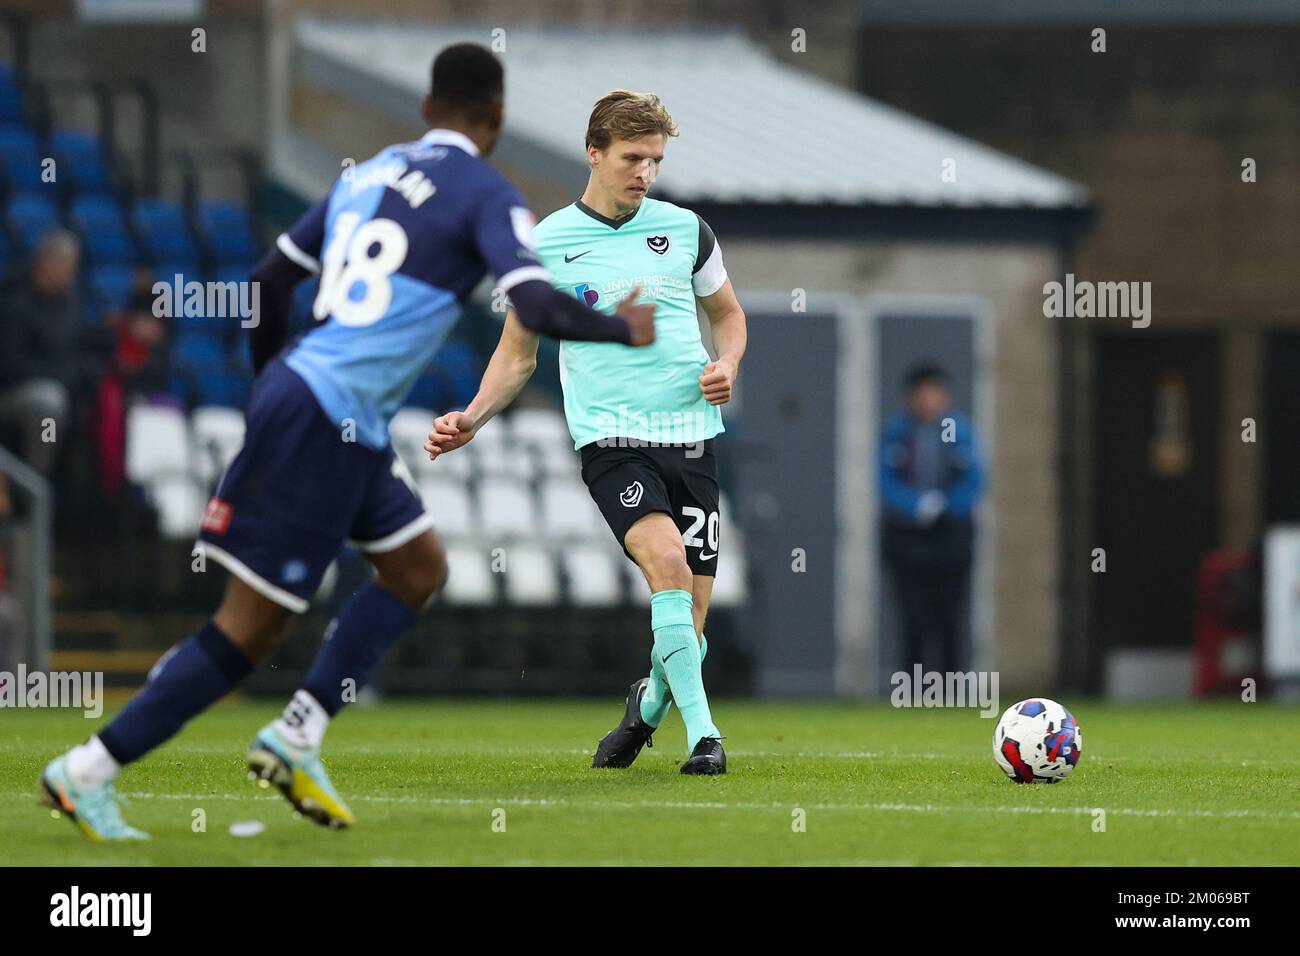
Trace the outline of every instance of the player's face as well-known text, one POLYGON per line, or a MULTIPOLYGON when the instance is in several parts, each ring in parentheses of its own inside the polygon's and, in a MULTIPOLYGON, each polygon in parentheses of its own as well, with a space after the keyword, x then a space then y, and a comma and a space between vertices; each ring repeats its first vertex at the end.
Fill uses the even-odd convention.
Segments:
POLYGON ((590 150, 594 170, 601 188, 620 208, 633 209, 637 208, 657 176, 664 156, 665 138, 663 134, 654 134, 633 140, 614 139, 604 151, 590 150))

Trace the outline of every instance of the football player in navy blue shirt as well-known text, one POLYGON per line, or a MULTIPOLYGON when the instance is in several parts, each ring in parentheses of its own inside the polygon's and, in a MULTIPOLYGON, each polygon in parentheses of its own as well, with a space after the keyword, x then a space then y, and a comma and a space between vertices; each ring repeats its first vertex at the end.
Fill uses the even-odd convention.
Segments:
POLYGON ((534 250, 533 219, 519 191, 485 161, 503 128, 503 68, 484 47, 460 43, 439 53, 422 110, 430 131, 416 142, 393 145, 341 176, 327 198, 308 211, 254 270, 262 307, 250 341, 256 377, 247 411, 246 440, 205 509, 197 548, 231 573, 224 599, 213 618, 158 660, 143 688, 98 735, 48 764, 41 779, 47 797, 91 837, 114 840, 146 837, 123 822, 111 786, 119 770, 172 737, 190 719, 232 690, 283 639, 290 616, 305 611, 332 559, 346 541, 366 554, 377 574, 332 620, 312 669, 280 718, 258 731, 247 753, 251 776, 278 788, 303 815, 335 829, 353 823, 353 815, 333 788, 318 755, 328 721, 360 691, 380 657, 445 581, 445 555, 412 482, 389 442, 388 423, 460 315, 460 305, 490 269, 528 329, 560 338, 648 345, 654 338, 654 307, 631 300, 607 316, 554 289, 534 250), (286 346, 292 288, 310 273, 320 275, 312 329, 286 346))

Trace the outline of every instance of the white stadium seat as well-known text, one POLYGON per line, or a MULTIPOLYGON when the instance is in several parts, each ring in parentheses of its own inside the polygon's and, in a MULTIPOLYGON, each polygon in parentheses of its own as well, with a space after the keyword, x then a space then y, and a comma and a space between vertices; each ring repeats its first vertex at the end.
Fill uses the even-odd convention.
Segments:
POLYGON ((510 417, 511 434, 515 443, 532 445, 539 448, 556 445, 571 448, 572 442, 563 412, 557 409, 533 407, 516 409, 510 417))
POLYGON ((183 476, 189 477, 192 473, 192 456, 188 421, 184 413, 177 409, 163 406, 137 405, 129 409, 127 421, 126 477, 132 482, 146 485, 157 478, 183 476))
POLYGON ((546 550, 535 545, 519 544, 504 548, 504 576, 507 599, 513 604, 533 606, 546 606, 558 604, 561 593, 560 584, 554 560, 546 550))
POLYGON ((619 574, 619 563, 626 563, 625 559, 608 549, 592 545, 578 545, 564 551, 563 559, 565 571, 568 578, 568 596, 573 604, 581 606, 614 606, 622 603, 624 589, 619 574))
POLYGON ((158 514, 159 528, 164 537, 170 539, 192 539, 198 532, 207 498, 205 489, 199 486, 192 477, 184 475, 172 475, 155 478, 147 484, 148 496, 158 514))
POLYGON ((535 475, 537 470, 533 454, 530 448, 510 442, 489 442, 479 446, 477 436, 470 444, 476 446, 477 457, 476 463, 480 473, 485 476, 504 476, 517 478, 526 481, 531 481, 535 475))
POLYGON ((584 485, 572 479, 552 479, 543 483, 540 494, 543 533, 546 537, 560 539, 603 540, 609 534, 598 508, 584 485))
POLYGON ((475 465, 478 456, 476 440, 455 450, 441 455, 436 460, 430 460, 427 453, 421 449, 421 454, 413 464, 412 474, 453 477, 466 482, 476 470, 475 465))
POLYGON ((241 448, 245 433, 244 415, 236 409, 218 406, 207 406, 195 409, 191 418, 191 431, 194 448, 194 467, 200 482, 210 488, 215 484, 241 448))
POLYGON ((562 441, 534 446, 540 470, 544 476, 579 478, 581 471, 581 460, 579 454, 572 448, 572 441, 566 433, 562 441))
POLYGON ((460 605, 483 606, 494 604, 497 598, 496 585, 491 567, 488 549, 482 545, 460 544, 451 543, 446 549, 449 572, 443 594, 448 603, 460 605))
POLYGON ((533 495, 525 483, 516 479, 503 477, 492 477, 481 480, 477 485, 480 520, 483 533, 490 538, 514 539, 532 537, 536 535, 539 523, 533 495))
POLYGON ((426 473, 418 481, 419 490, 426 511, 433 515, 435 529, 439 535, 448 538, 464 538, 474 535, 477 529, 476 513, 467 485, 456 478, 449 476, 435 477, 426 473))
POLYGON ((398 409, 389 426, 390 437, 395 453, 401 458, 413 475, 418 474, 423 470, 420 462, 428 462, 428 454, 424 451, 423 446, 436 414, 431 410, 412 407, 398 409))

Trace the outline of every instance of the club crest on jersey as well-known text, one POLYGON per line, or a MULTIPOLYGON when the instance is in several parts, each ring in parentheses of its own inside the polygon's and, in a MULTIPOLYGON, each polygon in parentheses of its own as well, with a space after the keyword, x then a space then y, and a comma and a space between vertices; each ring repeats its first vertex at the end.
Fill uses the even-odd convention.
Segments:
POLYGON ((644 490, 642 484, 638 481, 634 481, 620 494, 620 502, 624 507, 633 508, 639 504, 642 498, 644 490))
POLYGON ((227 531, 233 517, 233 505, 213 496, 207 504, 201 522, 201 530, 224 535, 227 531))
POLYGON ((646 244, 651 251, 659 255, 664 255, 669 251, 670 245, 670 240, 668 236, 663 235, 661 236, 648 236, 646 239, 646 244))
POLYGON ((600 297, 599 293, 590 287, 589 283, 583 283, 574 287, 575 294, 582 299, 587 306, 592 307, 599 301, 600 297))

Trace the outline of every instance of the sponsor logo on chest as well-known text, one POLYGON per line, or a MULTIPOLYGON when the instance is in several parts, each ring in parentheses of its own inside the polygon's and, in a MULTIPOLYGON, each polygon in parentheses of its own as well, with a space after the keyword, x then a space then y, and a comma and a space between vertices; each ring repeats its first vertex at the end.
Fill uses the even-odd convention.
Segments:
POLYGON ((634 287, 641 289, 639 299, 658 300, 693 296, 690 253, 676 246, 669 235, 659 231, 634 235, 611 237, 601 241, 585 238, 559 243, 547 250, 547 263, 553 274, 574 297, 592 306, 601 303, 615 304, 627 296, 634 287))

